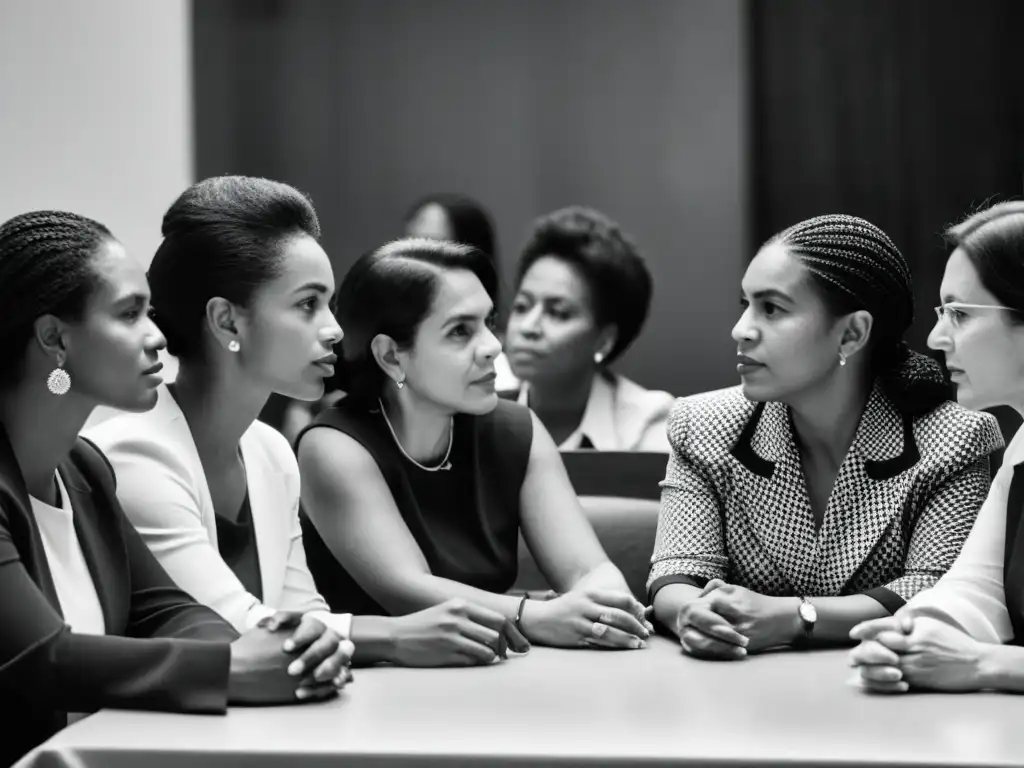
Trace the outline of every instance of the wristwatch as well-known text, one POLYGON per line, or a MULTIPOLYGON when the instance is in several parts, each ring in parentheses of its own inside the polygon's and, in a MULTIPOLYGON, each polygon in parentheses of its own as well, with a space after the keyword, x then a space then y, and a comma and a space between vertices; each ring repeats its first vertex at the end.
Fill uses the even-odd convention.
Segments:
POLYGON ((800 596, 800 603, 798 609, 798 613, 803 625, 803 634, 800 639, 805 642, 809 641, 812 637, 817 617, 817 612, 815 607, 806 597, 800 596))

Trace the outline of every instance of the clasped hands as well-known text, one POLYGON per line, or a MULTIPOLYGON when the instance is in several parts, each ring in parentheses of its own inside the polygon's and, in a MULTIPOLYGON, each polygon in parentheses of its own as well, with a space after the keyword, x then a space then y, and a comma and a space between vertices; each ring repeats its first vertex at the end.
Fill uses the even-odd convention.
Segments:
POLYGON ((679 612, 675 629, 683 650, 690 655, 701 658, 727 660, 737 660, 746 657, 747 653, 790 643, 802 630, 798 612, 798 598, 783 598, 766 596, 719 579, 712 579, 704 587, 699 597, 688 602, 679 612))
POLYGON ((913 687, 947 691, 964 692, 980 690, 985 687, 983 669, 988 647, 953 626, 934 618, 908 615, 897 615, 860 623, 850 632, 851 638, 861 642, 850 654, 850 664, 857 669, 859 686, 873 693, 902 693, 913 687))

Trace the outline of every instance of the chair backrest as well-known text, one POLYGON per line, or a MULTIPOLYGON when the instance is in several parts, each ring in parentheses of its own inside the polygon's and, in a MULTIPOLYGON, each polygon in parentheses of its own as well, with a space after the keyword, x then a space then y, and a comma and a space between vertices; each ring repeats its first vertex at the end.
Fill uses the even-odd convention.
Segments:
POLYGON ((620 452, 587 450, 561 451, 562 459, 577 495, 582 496, 610 496, 626 498, 660 500, 660 482, 665 477, 668 459, 668 454, 653 452, 620 452))
MULTIPOLYGON (((586 515, 610 559, 622 572, 630 589, 639 601, 646 602, 646 584, 657 526, 659 503, 651 499, 645 499, 603 496, 582 496, 580 501, 586 515)), ((543 591, 552 588, 537 566, 521 537, 519 551, 519 575, 512 592, 543 591)))

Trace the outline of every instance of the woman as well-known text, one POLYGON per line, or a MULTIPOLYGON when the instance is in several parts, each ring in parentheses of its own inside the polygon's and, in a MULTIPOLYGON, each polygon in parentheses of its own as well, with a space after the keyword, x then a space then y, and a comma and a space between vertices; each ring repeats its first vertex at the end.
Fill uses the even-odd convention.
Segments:
POLYGON ((585 449, 669 452, 665 423, 674 398, 666 392, 650 391, 611 371, 609 366, 626 351, 642 330, 651 302, 652 280, 632 242, 613 221, 593 210, 571 206, 538 219, 520 258, 516 293, 513 300, 507 330, 508 357, 513 375, 523 384, 511 396, 534 411, 561 450, 585 449))
POLYGON ((149 291, 142 268, 101 224, 69 212, 39 211, 18 216, 0 226, 0 412, 0 695, 5 715, 0 748, 0 765, 7 765, 64 726, 72 715, 107 707, 194 712, 224 712, 227 703, 276 703, 328 697, 345 682, 347 657, 337 635, 309 622, 289 639, 275 631, 287 618, 279 616, 241 636, 228 624, 176 588, 125 519, 115 497, 113 472, 101 452, 77 435, 98 404, 140 412, 153 407, 160 378, 157 354, 165 340, 148 317, 149 291))
POLYGON ((238 176, 207 179, 190 187, 171 205, 162 222, 164 239, 153 260, 149 275, 157 321, 180 365, 176 382, 159 390, 155 409, 143 414, 123 414, 100 425, 89 434, 108 453, 119 480, 118 495, 125 512, 176 583, 242 631, 278 609, 296 611, 318 619, 356 644, 354 663, 390 662, 424 666, 491 662, 504 652, 506 641, 519 652, 528 647, 502 616, 482 608, 448 604, 417 615, 395 618, 330 613, 307 569, 298 515, 300 482, 295 456, 283 436, 255 418, 272 392, 312 400, 322 395, 324 378, 334 373, 334 346, 343 336, 330 307, 335 282, 328 257, 319 244, 320 229, 315 210, 307 197, 284 183, 238 176))
POLYGON ((750 263, 742 282, 742 315, 733 330, 742 387, 682 398, 673 409, 668 429, 672 445, 648 587, 658 619, 679 636, 684 652, 729 660, 775 645, 846 642, 851 627, 864 620, 889 615, 947 571, 962 547, 989 485, 988 455, 1003 444, 995 420, 948 402, 950 392, 938 364, 909 350, 901 339, 914 314, 908 265, 890 239, 869 221, 831 214, 804 221, 770 240, 750 263))
MULTIPOLYGON (((403 218, 405 236, 456 242, 471 246, 489 256, 495 264, 496 270, 498 264, 495 232, 491 217, 481 204, 463 195, 447 193, 438 193, 419 199, 403 218)), ((311 402, 290 400, 282 407, 283 413, 281 431, 292 443, 303 428, 309 424, 320 411, 337 403, 345 394, 339 387, 336 378, 332 377, 325 384, 326 393, 319 401, 311 402)), ((495 362, 498 378, 498 387, 515 383, 505 357, 500 356, 495 362)))
POLYGON ((339 288, 339 319, 347 333, 342 343, 346 398, 320 415, 300 437, 296 448, 302 473, 307 545, 311 568, 332 607, 400 614, 459 596, 512 619, 532 644, 640 648, 648 634, 643 606, 633 599, 620 572, 607 559, 580 508, 551 438, 530 410, 496 397, 493 362, 501 348, 489 325, 497 282, 492 263, 481 252, 464 245, 428 240, 402 240, 359 258, 339 288), (546 577, 564 595, 544 602, 505 595, 515 581, 520 530, 546 577))
MULTIPOLYGON (((1021 525, 1024 503, 1024 430, 1018 430, 1006 451, 988 495, 959 557, 935 587, 918 595, 894 616, 856 626, 850 636, 862 642, 851 654, 863 686, 875 691, 902 692, 911 687, 950 691, 993 689, 1018 692, 1024 689, 1024 531, 1021 525)), ((954 248, 948 260, 940 289, 941 304, 937 309, 938 320, 928 339, 929 346, 943 353, 961 405, 977 410, 1006 405, 1024 412, 1024 202, 1005 202, 973 215, 946 233, 954 248)))

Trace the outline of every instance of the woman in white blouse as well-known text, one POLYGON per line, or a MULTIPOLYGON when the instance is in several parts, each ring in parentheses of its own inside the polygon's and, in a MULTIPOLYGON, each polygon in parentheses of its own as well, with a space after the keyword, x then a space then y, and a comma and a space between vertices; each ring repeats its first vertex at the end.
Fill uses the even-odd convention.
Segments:
MULTIPOLYGON (((1024 430, 1019 430, 1005 451, 1003 463, 957 561, 932 589, 920 593, 894 616, 863 623, 852 630, 851 637, 862 642, 852 653, 852 662, 859 670, 859 683, 872 691, 901 692, 915 687, 958 692, 985 689, 1024 691, 1024 501, 1024 430)), ((929 337, 929 346, 943 352, 961 403, 977 410, 1008 404, 1024 414, 1024 202, 1001 203, 972 216, 946 233, 955 247, 946 265, 936 326, 929 337)))
POLYGON ((174 384, 160 388, 157 406, 148 413, 119 415, 88 432, 109 456, 118 477, 118 497, 128 516, 165 569, 183 589, 243 631, 278 609, 305 612, 356 643, 355 663, 388 662, 420 666, 482 664, 504 655, 506 647, 523 652, 530 646, 501 614, 457 600, 414 614, 392 618, 331 613, 308 572, 298 515, 300 484, 296 458, 284 436, 256 419, 272 392, 312 401, 321 396, 336 359, 332 349, 343 335, 330 308, 335 283, 330 261, 318 242, 321 229, 309 198, 286 184, 248 177, 222 177, 203 180, 186 190, 164 215, 162 243, 148 271, 156 320, 180 366, 174 384))
POLYGON ((507 367, 501 358, 495 365, 501 379, 495 385, 502 394, 532 408, 562 450, 593 449, 599 450, 669 452, 666 422, 674 399, 668 392, 648 390, 609 368, 630 346, 643 329, 652 296, 652 278, 631 239, 614 222, 595 210, 572 206, 539 218, 520 256, 516 293, 511 306, 506 334, 507 367))

